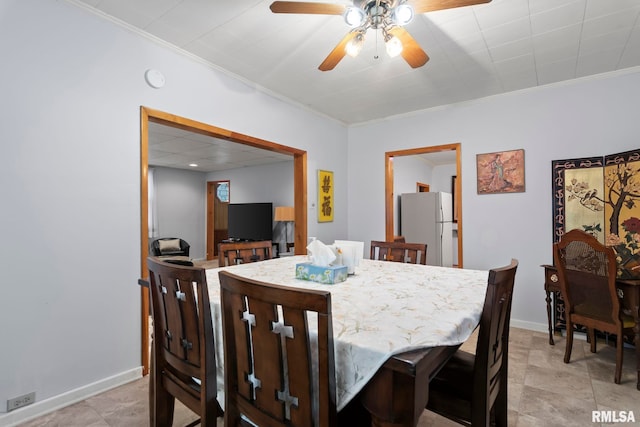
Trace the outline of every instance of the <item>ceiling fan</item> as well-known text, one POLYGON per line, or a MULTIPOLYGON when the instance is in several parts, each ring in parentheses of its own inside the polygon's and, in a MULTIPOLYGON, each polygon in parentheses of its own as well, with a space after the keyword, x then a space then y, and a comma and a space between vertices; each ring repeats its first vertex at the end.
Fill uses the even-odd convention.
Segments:
POLYGON ((387 53, 392 57, 401 55, 412 68, 417 68, 422 66, 429 60, 428 56, 416 41, 403 27, 411 21, 414 14, 487 3, 492 0, 354 0, 354 6, 326 3, 285 1, 274 1, 269 8, 274 13, 315 14, 328 15, 342 15, 346 23, 352 28, 329 54, 319 67, 320 71, 328 71, 333 69, 345 55, 356 56, 362 50, 365 34, 368 29, 381 30, 385 42, 387 53))

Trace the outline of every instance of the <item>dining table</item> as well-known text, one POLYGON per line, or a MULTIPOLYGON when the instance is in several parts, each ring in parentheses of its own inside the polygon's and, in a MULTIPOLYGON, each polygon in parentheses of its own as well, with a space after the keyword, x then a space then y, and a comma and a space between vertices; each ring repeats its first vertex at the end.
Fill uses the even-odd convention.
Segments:
POLYGON ((372 426, 416 426, 428 400, 429 382, 455 352, 471 335, 479 323, 487 287, 488 271, 361 259, 353 275, 349 275, 345 281, 333 284, 325 284, 295 278, 296 265, 310 261, 306 254, 211 269, 206 271, 215 337, 219 403, 224 406, 224 363, 219 276, 220 270, 227 270, 239 276, 269 283, 307 289, 329 290, 331 294, 335 363, 337 407, 339 411, 356 399, 369 412, 372 426))

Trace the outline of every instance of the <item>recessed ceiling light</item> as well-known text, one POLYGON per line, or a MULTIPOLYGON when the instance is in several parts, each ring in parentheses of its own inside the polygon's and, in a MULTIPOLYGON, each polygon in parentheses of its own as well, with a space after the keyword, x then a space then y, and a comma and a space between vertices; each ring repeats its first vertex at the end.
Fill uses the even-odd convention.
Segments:
POLYGON ((192 167, 198 167, 198 164, 192 163, 190 163, 189 166, 192 167))

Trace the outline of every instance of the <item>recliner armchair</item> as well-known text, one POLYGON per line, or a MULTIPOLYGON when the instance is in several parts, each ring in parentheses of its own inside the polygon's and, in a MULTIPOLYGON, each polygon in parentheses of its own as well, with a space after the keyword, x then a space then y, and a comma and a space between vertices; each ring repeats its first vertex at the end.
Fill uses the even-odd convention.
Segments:
POLYGON ((189 255, 190 246, 185 240, 178 238, 161 238, 154 240, 151 244, 151 256, 183 256, 188 257, 189 255))

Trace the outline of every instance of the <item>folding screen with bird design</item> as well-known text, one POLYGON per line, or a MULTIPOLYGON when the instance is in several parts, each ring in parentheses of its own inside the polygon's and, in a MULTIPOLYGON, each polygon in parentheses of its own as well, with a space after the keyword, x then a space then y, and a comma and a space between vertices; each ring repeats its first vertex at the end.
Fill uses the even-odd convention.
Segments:
POLYGON ((554 242, 558 241, 564 232, 577 228, 594 235, 601 242, 616 249, 618 264, 618 277, 623 278, 640 278, 640 149, 631 151, 599 157, 552 161, 552 167, 554 242))

